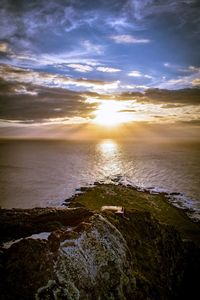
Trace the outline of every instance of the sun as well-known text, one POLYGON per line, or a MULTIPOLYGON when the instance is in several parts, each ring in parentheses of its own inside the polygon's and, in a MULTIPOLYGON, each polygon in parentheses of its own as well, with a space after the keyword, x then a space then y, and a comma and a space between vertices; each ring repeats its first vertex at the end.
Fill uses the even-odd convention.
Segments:
POLYGON ((98 108, 94 113, 95 114, 95 118, 93 120, 94 123, 100 125, 110 127, 116 126, 128 121, 130 121, 130 118, 126 118, 128 117, 126 113, 123 113, 123 104, 118 101, 112 100, 102 100, 98 108))

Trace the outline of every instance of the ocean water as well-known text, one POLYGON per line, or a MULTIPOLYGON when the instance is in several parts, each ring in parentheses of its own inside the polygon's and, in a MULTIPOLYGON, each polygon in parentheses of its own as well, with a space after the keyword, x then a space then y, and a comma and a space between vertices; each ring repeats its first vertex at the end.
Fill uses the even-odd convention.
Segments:
POLYGON ((131 184, 141 189, 147 188, 153 192, 160 191, 164 191, 168 193, 181 193, 177 195, 170 196, 170 200, 176 205, 190 208, 194 216, 199 217, 200 213, 200 142, 164 143, 137 142, 133 141, 125 142, 120 142, 112 140, 104 140, 96 142, 43 141, 8 141, 2 140, 0 143, 0 206, 3 208, 30 208, 40 206, 57 206, 62 205, 63 201, 73 195, 79 187, 92 184, 96 181, 110 182, 119 180, 120 182, 131 184))

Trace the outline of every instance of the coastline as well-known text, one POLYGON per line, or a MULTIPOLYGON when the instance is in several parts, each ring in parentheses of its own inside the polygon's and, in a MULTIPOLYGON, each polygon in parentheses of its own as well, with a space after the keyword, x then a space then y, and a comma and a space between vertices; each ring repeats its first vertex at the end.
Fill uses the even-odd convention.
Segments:
POLYGON ((82 188, 79 193, 71 198, 68 207, 55 207, 24 209, 0 209, 1 246, 0 251, 0 277, 1 299, 5 300, 16 299, 26 300, 69 299, 115 299, 160 300, 179 299, 186 295, 192 298, 198 291, 198 271, 200 267, 200 225, 194 222, 181 210, 173 206, 167 199, 165 194, 152 194, 148 191, 139 191, 131 186, 97 183, 96 186, 82 188), (123 207, 123 213, 115 213, 115 209, 106 209, 102 212, 102 206, 123 207))
POLYGON ((153 193, 148 189, 139 189, 133 185, 121 183, 116 180, 114 183, 95 182, 93 185, 79 188, 73 196, 64 201, 63 205, 67 207, 77 207, 82 206, 95 211, 100 212, 101 207, 105 205, 116 205, 123 206, 126 210, 135 209, 141 211, 149 211, 159 222, 174 226, 179 231, 183 239, 191 239, 200 245, 200 221, 191 217, 190 210, 186 208, 178 207, 171 202, 169 198, 169 194, 165 192, 159 192, 153 193), (108 196, 105 200, 105 195, 108 196), (192 231, 190 227, 193 227, 192 231))
MULTIPOLYGON (((87 186, 82 186, 74 191, 73 195, 66 199, 64 201, 62 205, 68 206, 70 203, 76 196, 86 192, 88 189, 93 188, 100 185, 108 184, 124 186, 137 191, 140 192, 148 193, 152 195, 160 195, 164 196, 168 203, 177 208, 180 210, 184 211, 184 212, 193 222, 200 223, 200 210, 197 208, 193 207, 190 202, 191 202, 190 198, 184 195, 183 193, 179 192, 170 192, 165 189, 161 188, 153 187, 142 187, 138 186, 133 183, 128 179, 125 177, 121 176, 117 176, 113 178, 111 178, 108 180, 95 181, 94 183, 86 185, 87 186)), ((196 201, 200 201, 198 200, 196 199, 196 201)), ((191 200, 194 201, 194 199, 191 200)))
MULTIPOLYGON (((198 164, 199 160, 199 144, 195 143, 190 146, 188 142, 183 148, 180 144, 162 146, 160 143, 145 146, 141 143, 131 143, 126 142, 122 143, 113 141, 113 144, 106 154, 107 141, 103 141, 98 143, 73 143, 61 141, 57 143, 41 141, 36 142, 32 141, 20 142, 11 140, 8 144, 2 145, 0 162, 1 166, 1 178, 0 183, 1 201, 0 205, 3 208, 27 208, 53 206, 59 206, 67 198, 71 197, 77 187, 85 186, 91 184, 95 181, 114 181, 116 177, 120 180, 143 189, 153 188, 152 192, 160 191, 164 191, 169 194, 175 192, 180 194, 173 197, 177 204, 182 207, 191 209, 198 210, 200 215, 200 191, 198 182, 199 174, 198 164), (179 204, 175 198, 181 197, 179 204), (74 168, 71 164, 73 159, 74 168), (110 161, 114 158, 114 163, 110 161)), ((194 210, 191 215, 194 216, 194 210)))

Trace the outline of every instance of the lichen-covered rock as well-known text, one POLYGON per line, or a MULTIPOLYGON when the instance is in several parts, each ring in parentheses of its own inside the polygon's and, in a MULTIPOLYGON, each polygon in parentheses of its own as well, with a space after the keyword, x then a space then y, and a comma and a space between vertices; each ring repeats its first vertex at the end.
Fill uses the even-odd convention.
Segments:
POLYGON ((47 285, 39 289, 36 298, 41 300, 44 299, 46 300, 54 294, 61 294, 66 295, 66 299, 129 299, 134 292, 135 286, 135 279, 132 270, 131 256, 126 241, 118 230, 113 225, 100 215, 96 215, 91 218, 91 223, 86 230, 80 233, 79 237, 66 239, 60 244, 59 254, 55 266, 55 273, 56 277, 54 282, 50 281, 47 285))
POLYGON ((192 300, 198 289, 198 271, 200 267, 200 249, 191 242, 183 242, 178 233, 173 227, 159 223, 148 213, 134 210, 125 212, 125 215, 118 215, 108 211, 100 214, 93 214, 84 208, 72 210, 61 210, 51 209, 46 211, 33 210, 33 217, 30 210, 17 212, 12 210, 8 221, 9 210, 3 213, 3 219, 7 220, 9 237, 4 234, 3 241, 9 240, 11 235, 21 239, 9 244, 3 244, 0 253, 0 300, 57 300, 91 300, 95 299, 102 300, 133 300, 158 300, 183 299, 185 295, 192 300), (26 219, 29 224, 35 224, 36 229, 32 226, 30 232, 45 228, 47 232, 40 235, 28 237, 28 228, 25 224, 25 231, 21 230, 26 219), (14 220, 13 224, 17 224, 17 220, 22 219, 20 234, 11 233, 12 216, 14 220), (52 222, 59 220, 60 225, 50 229, 47 225, 52 222), (36 218, 40 221, 37 227, 36 218), (71 211, 73 218, 69 217, 71 211))

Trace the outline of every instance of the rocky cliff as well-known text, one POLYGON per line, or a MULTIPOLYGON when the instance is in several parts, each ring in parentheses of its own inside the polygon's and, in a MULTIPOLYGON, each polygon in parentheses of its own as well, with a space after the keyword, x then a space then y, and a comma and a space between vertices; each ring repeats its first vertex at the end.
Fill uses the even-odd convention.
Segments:
POLYGON ((0 210, 1 245, 0 260, 0 288, 2 300, 12 300, 16 299, 25 300, 36 299, 40 300, 59 299, 138 299, 160 299, 183 299, 183 295, 191 299, 198 288, 198 277, 197 272, 200 266, 200 250, 193 242, 184 242, 177 231, 173 227, 160 223, 148 212, 130 209, 126 211, 124 215, 118 215, 113 212, 92 212, 86 208, 60 209, 50 208, 42 209, 38 208, 30 210, 0 210))

